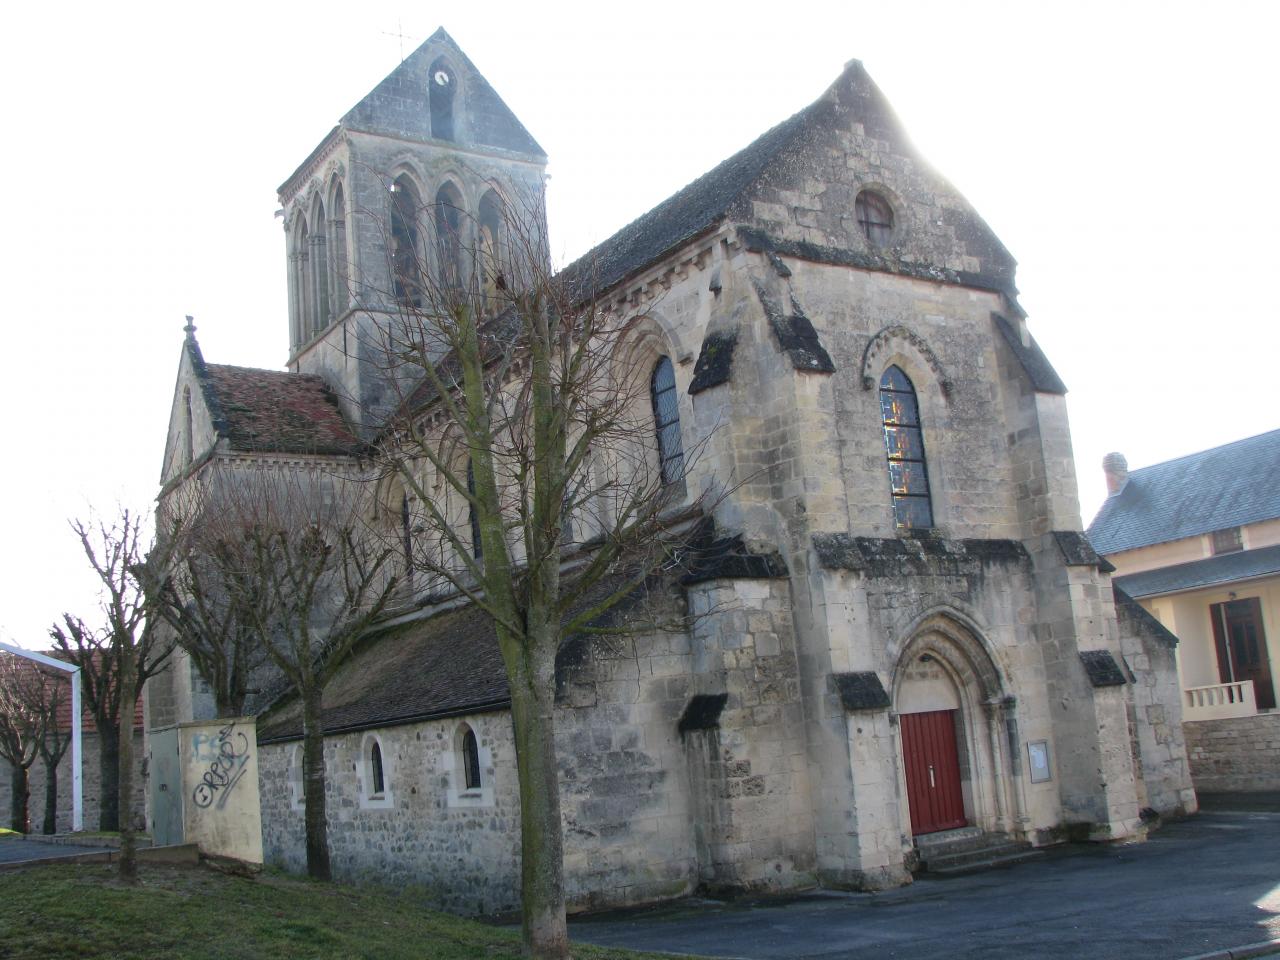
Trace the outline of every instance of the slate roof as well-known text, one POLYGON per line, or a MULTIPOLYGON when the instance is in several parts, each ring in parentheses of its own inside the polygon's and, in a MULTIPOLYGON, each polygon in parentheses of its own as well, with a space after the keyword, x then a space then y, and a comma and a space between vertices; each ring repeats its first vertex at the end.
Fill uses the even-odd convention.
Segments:
POLYGON ((217 431, 235 451, 343 455, 355 455, 363 448, 343 416, 332 392, 321 376, 208 363, 198 374, 217 431))
MULTIPOLYGON (((372 634, 359 644, 326 687, 322 709, 322 728, 326 734, 401 724, 509 708, 510 698, 505 669, 491 617, 474 604, 468 604, 372 634)), ((294 739, 302 736, 301 703, 288 693, 258 720, 259 742, 294 739)), ((624 582, 620 574, 605 577, 577 598, 566 619, 616 591, 624 582)), ((591 622, 596 628, 616 624, 646 595, 644 586, 591 622)), ((575 643, 581 644, 586 634, 562 642, 561 654, 575 643)))
POLYGON ((1280 517, 1280 429, 1133 471, 1120 492, 1109 497, 1088 528, 1088 536, 1096 551, 1105 555, 1280 517))
POLYGON ((769 130, 748 146, 683 188, 565 268, 561 276, 569 282, 586 284, 593 291, 605 291, 658 259, 667 252, 709 230, 725 217, 734 201, 763 173, 771 161, 797 140, 805 129, 835 107, 830 101, 823 98, 769 130))
POLYGON ((1115 585, 1132 597, 1143 598, 1280 573, 1280 544, 1253 550, 1241 551, 1120 577, 1114 580, 1115 585))
MULTIPOLYGON (((470 605, 382 632, 363 643, 328 684, 323 699, 322 726, 326 734, 506 708, 510 702, 505 670, 490 617, 470 605)), ((260 742, 298 738, 302 735, 301 704, 295 697, 259 720, 258 737, 260 742)))

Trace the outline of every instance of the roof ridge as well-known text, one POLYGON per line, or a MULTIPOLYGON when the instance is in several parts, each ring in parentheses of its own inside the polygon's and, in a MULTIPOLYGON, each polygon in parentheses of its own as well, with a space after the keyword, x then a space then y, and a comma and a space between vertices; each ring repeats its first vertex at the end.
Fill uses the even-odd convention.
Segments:
POLYGON ((1260 440, 1275 434, 1280 434, 1280 427, 1242 438, 1174 457, 1141 467, 1129 469, 1129 480, 1133 479, 1134 475, 1160 467, 1174 464, 1207 454, 1220 452, 1234 446, 1260 440))

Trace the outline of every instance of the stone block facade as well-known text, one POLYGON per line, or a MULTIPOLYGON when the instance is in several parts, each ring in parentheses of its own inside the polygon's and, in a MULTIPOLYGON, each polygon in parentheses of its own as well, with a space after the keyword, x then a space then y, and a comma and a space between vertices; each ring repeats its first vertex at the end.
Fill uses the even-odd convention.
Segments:
MULTIPOLYGON (((1120 619, 1107 570, 1082 536, 1063 386, 1028 331, 1014 285, 1014 260, 964 198, 916 155, 883 96, 855 61, 819 100, 623 230, 560 275, 572 291, 596 281, 594 308, 614 315, 630 339, 616 348, 618 382, 648 382, 654 420, 641 423, 647 460, 668 464, 673 429, 681 439, 682 476, 664 478, 673 523, 696 508, 712 538, 709 558, 665 579, 659 591, 689 620, 681 629, 637 629, 629 634, 567 637, 557 662, 557 734, 567 890, 575 910, 642 902, 708 889, 778 890, 819 884, 874 889, 910 881, 917 837, 968 824, 997 839, 1046 843, 1080 828, 1096 839, 1142 839, 1144 809, 1184 813, 1194 806, 1180 733, 1171 639, 1144 622, 1120 619)), ((421 885, 454 910, 494 914, 517 905, 519 808, 506 682, 491 623, 461 602, 424 595, 394 625, 382 626, 336 674, 325 704, 330 840, 336 875, 421 885), (480 746, 478 782, 463 782, 468 728, 480 746), (373 791, 376 743, 384 789, 373 791)), ((329 383, 355 429, 374 437, 395 391, 361 351, 387 322, 388 304, 362 295, 390 285, 385 225, 371 221, 398 191, 443 192, 475 219, 497 181, 516 199, 541 205, 542 154, 532 140, 494 142, 492 92, 445 34, 437 34, 355 109, 280 189, 291 243, 292 370, 329 383), (326 243, 341 239, 354 297, 345 313, 323 316, 311 224, 330 222, 326 243), (438 84, 457 81, 456 113, 440 113, 438 84)), ((265 858, 296 870, 303 866, 297 706, 283 701, 259 721, 265 858)), ((163 701, 179 713, 200 698, 171 689, 163 701)), ((437 511, 466 517, 444 490, 437 511)))

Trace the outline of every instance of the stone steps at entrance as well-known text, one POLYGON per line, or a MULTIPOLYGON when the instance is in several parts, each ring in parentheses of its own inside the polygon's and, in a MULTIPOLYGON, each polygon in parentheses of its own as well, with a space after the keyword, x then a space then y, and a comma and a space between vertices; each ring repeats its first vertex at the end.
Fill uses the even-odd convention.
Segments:
POLYGON ((925 835, 915 838, 920 861, 920 870, 933 875, 954 875, 1010 865, 1043 856, 1042 851, 1035 849, 1028 842, 1014 840, 1004 833, 985 833, 975 826, 925 835))

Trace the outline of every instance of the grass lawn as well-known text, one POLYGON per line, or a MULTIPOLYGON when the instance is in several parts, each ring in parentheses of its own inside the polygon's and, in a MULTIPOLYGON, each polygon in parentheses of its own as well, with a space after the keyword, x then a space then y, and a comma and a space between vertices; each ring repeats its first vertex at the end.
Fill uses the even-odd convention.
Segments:
MULTIPOLYGON (((251 879, 227 876, 202 867, 141 864, 141 883, 133 889, 117 883, 113 866, 52 864, 0 874, 0 957, 4 960, 92 958, 190 958, 194 960, 254 960, 258 958, 450 960, 468 958, 499 960, 520 958, 519 934, 428 910, 411 894, 316 882, 270 873, 251 879)), ((585 960, 637 960, 645 955, 584 945, 573 952, 585 960)))
POLYGON ((6 828, 0 827, 0 839, 11 837, 22 836, 19 832, 6 828))

